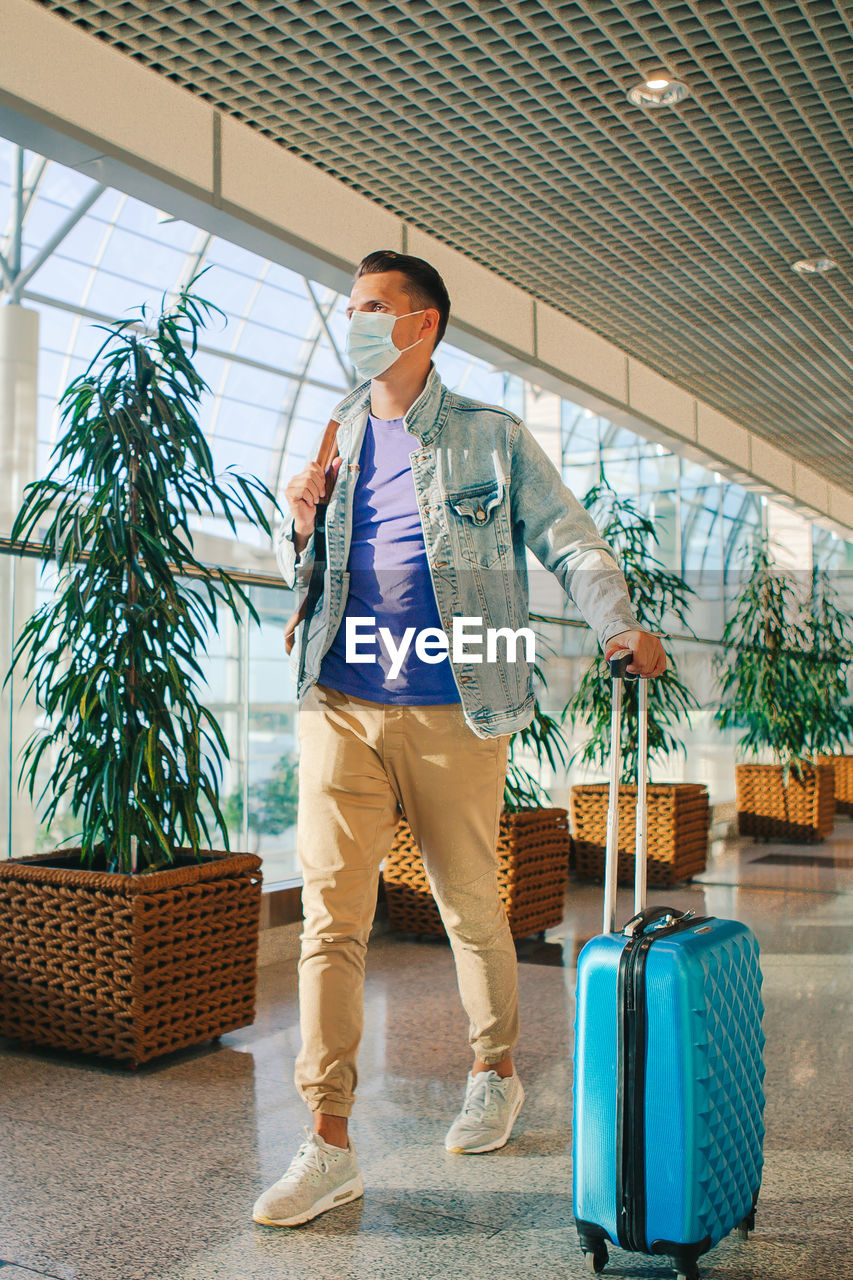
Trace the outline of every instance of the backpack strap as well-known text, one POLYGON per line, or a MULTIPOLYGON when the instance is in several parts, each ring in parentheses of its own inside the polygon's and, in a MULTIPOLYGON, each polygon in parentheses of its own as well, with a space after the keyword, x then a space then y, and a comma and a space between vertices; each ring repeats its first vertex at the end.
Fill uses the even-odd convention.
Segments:
MULTIPOLYGON (((338 455, 337 439, 338 421, 330 419, 325 431, 315 460, 323 469, 325 476, 325 490, 315 509, 314 548, 314 558, 307 591, 298 608, 289 618, 284 631, 286 652, 290 654, 293 648, 296 630, 300 623, 306 623, 302 635, 307 636, 307 627, 322 590, 326 564, 325 520, 327 506, 331 498, 336 482, 336 473, 332 471, 331 464, 338 455)), ((304 663, 304 645, 302 659, 304 663)))

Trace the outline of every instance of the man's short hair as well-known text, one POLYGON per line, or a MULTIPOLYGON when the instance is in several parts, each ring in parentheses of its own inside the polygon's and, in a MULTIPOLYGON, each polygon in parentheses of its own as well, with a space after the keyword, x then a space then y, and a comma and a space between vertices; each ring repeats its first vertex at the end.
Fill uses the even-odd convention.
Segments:
POLYGON ((444 335, 450 312, 450 298, 446 287, 437 270, 423 259, 389 250, 371 252, 362 260, 357 269, 355 278, 397 270, 407 278, 404 290, 409 298, 413 311, 433 306, 439 310, 439 320, 434 350, 444 335))

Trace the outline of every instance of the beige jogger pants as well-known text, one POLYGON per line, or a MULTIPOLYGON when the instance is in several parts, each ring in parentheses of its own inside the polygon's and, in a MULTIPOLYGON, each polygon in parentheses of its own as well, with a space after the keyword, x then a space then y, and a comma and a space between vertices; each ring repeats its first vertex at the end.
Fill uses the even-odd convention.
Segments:
POLYGON ((356 1058, 362 1032, 364 959, 376 903, 379 869, 393 839, 399 800, 421 851, 432 889, 453 948, 461 999, 470 1022, 470 1044, 481 1061, 495 1064, 513 1050, 518 1038, 517 970, 515 950, 496 884, 496 847, 510 735, 482 740, 466 725, 460 703, 421 706, 386 704, 363 700, 315 683, 300 706, 298 735, 300 744, 297 849, 303 875, 304 926, 299 971, 301 1047, 294 1072, 297 1088, 311 1110, 344 1117, 351 1113, 357 1080, 356 1058))

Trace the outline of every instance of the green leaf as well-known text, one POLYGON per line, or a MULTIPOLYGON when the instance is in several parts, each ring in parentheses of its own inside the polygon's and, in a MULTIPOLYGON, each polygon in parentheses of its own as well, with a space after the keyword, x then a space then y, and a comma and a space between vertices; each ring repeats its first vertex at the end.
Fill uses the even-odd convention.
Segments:
POLYGON ((197 848, 204 831, 201 802, 228 839, 216 796, 227 747, 220 726, 198 700, 195 684, 203 675, 200 660, 210 629, 220 624, 223 609, 243 624, 246 615, 258 620, 250 598, 237 584, 200 563, 193 554, 190 520, 204 510, 225 518, 236 529, 236 516, 269 531, 265 510, 277 510, 274 496, 255 477, 214 476, 212 454, 197 423, 196 408, 208 387, 192 365, 202 319, 220 310, 186 289, 151 328, 148 313, 103 327, 106 338, 83 375, 75 379, 60 397, 62 435, 52 453, 49 476, 28 486, 14 524, 14 537, 24 540, 48 518, 44 559, 54 554, 61 574, 53 598, 27 621, 15 643, 12 662, 54 727, 38 736, 22 756, 21 777, 33 795, 39 770, 49 758, 55 763, 43 793, 50 793, 46 816, 54 815, 61 799, 68 802, 81 825, 81 846, 89 866, 102 848, 110 866, 128 867, 132 839, 137 838, 142 870, 155 861, 170 860, 182 834, 197 848), (181 570, 199 574, 197 582, 180 578, 181 570))

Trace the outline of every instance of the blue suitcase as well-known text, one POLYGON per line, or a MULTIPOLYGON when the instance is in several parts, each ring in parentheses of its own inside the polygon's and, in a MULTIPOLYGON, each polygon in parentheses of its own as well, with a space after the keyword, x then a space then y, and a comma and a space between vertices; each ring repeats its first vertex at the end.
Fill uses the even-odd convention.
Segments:
POLYGON ((588 1271, 601 1272, 608 1261, 607 1241, 626 1250, 671 1256, 680 1280, 699 1280, 698 1258, 736 1227, 745 1239, 753 1225, 762 1169, 764 1079, 761 984, 757 939, 744 924, 660 907, 645 909, 647 680, 640 681, 640 772, 638 790, 635 916, 618 932, 615 920, 622 676, 630 654, 613 661, 613 714, 605 894, 604 933, 588 942, 579 956, 576 999, 573 1130, 573 1200, 575 1220, 588 1271))

